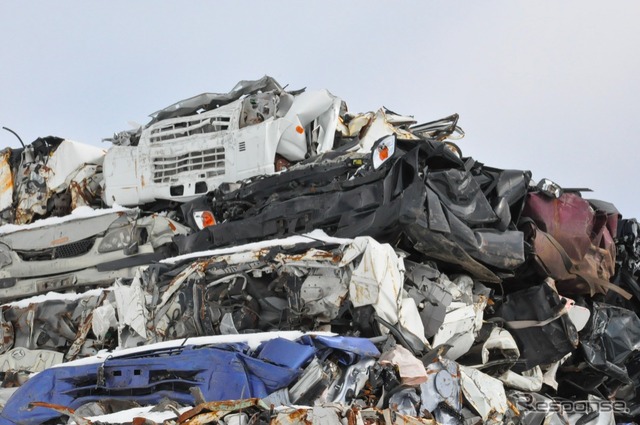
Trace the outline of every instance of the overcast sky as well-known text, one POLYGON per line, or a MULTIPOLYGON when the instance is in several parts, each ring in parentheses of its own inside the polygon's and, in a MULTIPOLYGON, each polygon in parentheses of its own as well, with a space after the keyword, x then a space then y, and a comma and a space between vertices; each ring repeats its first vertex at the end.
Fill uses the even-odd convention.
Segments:
MULTIPOLYGON (((221 1, 183 2, 120 1, 5 2, 0 3, 0 124, 18 132, 26 143, 48 134, 106 147, 100 140, 128 127, 128 121, 146 124, 148 114, 184 98, 204 92, 228 92, 240 79, 256 79, 266 74, 293 88, 326 89, 345 100, 353 113, 385 107, 425 122, 458 112, 466 137, 459 143, 464 154, 494 167, 532 170, 535 181, 547 176, 565 187, 590 187, 596 192, 586 196, 613 202, 625 217, 640 217, 640 119, 640 1, 634 1, 414 1, 221 1)), ((20 145, 12 134, 1 131, 0 147, 20 145)))

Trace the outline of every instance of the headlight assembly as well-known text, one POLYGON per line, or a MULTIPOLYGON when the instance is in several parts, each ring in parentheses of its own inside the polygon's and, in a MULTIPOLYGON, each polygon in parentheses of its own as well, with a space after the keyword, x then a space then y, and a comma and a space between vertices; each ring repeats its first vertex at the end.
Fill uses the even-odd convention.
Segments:
POLYGON ((98 252, 103 253, 124 249, 130 245, 132 241, 132 226, 124 226, 110 231, 104 236, 98 248, 98 252))
POLYGON ((1 243, 0 244, 0 267, 4 267, 11 264, 12 262, 11 253, 11 249, 7 246, 1 243))

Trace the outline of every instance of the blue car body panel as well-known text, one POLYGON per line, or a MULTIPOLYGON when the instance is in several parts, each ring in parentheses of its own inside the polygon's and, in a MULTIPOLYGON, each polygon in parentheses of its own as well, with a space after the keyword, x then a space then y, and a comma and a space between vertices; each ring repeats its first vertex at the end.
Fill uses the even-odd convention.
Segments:
POLYGON ((289 384, 299 375, 300 371, 255 359, 241 352, 209 347, 185 347, 180 349, 134 358, 116 358, 101 364, 56 367, 45 370, 26 382, 9 400, 0 416, 0 423, 38 424, 61 415, 53 410, 41 407, 30 408, 30 403, 38 401, 70 407, 74 409, 86 403, 106 398, 128 400, 134 400, 142 404, 158 404, 165 396, 183 404, 194 404, 195 400, 188 390, 192 387, 198 387, 206 400, 214 401, 266 396, 270 393, 289 384))
POLYGON ((132 355, 109 358, 101 363, 67 365, 46 369, 29 380, 13 394, 0 414, 0 425, 10 424, 33 425, 57 418, 62 414, 54 410, 43 407, 31 407, 32 402, 43 402, 75 409, 87 403, 107 399, 132 400, 142 404, 157 404, 165 397, 183 404, 196 404, 189 388, 198 387, 206 401, 236 400, 250 398, 263 398, 279 389, 287 387, 299 377, 304 367, 320 351, 334 351, 344 359, 355 359, 361 356, 377 357, 380 353, 368 339, 346 337, 304 336, 297 342, 276 338, 265 342, 253 353, 245 343, 232 343, 203 346, 187 346, 147 351, 132 355))

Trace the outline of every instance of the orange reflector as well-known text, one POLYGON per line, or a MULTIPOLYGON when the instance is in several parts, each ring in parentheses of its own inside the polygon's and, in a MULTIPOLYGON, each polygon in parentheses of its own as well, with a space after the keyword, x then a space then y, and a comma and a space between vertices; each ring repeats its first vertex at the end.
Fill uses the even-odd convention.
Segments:
POLYGON ((58 239, 52 241, 50 244, 52 246, 60 245, 65 244, 69 242, 69 237, 68 237, 65 236, 58 239))
POLYGON ((379 159, 383 161, 387 159, 389 155, 389 150, 387 146, 384 146, 383 148, 379 150, 379 159))
POLYGON ((296 126, 296 130, 299 134, 303 134, 304 132, 304 128, 301 126, 296 126))
POLYGON ((207 227, 211 226, 216 225, 216 221, 214 215, 209 211, 203 211, 202 214, 202 223, 203 227, 207 227))

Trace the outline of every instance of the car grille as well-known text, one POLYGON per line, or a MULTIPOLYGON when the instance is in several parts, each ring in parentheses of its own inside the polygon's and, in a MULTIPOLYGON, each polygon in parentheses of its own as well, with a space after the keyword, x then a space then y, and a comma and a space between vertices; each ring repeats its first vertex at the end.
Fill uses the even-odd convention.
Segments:
POLYGON ((224 147, 218 147, 202 151, 195 151, 175 157, 155 157, 153 160, 154 174, 153 181, 156 183, 168 183, 177 181, 178 175, 194 171, 202 171, 200 178, 211 178, 225 173, 225 151, 224 147))
POLYGON ((75 242, 47 249, 36 251, 16 251, 17 255, 24 261, 43 261, 76 257, 88 253, 95 244, 95 238, 90 238, 75 242))

